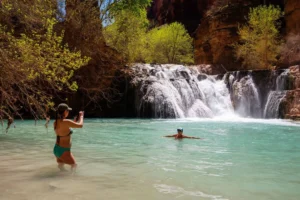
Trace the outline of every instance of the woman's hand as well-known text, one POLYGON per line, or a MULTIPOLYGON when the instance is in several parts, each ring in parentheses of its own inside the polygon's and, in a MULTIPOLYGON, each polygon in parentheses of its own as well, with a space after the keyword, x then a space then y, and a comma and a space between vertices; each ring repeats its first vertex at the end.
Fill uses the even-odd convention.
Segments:
POLYGON ((68 126, 72 128, 81 128, 83 127, 83 123, 84 111, 80 111, 78 116, 78 120, 76 121, 66 120, 64 120, 68 122, 68 126))
POLYGON ((84 117, 84 111, 80 111, 79 113, 79 117, 84 117))

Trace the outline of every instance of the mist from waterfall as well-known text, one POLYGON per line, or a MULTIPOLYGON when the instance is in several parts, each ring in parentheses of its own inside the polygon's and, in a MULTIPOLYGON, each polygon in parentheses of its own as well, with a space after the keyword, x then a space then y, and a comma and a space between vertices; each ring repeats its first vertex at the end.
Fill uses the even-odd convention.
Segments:
POLYGON ((137 116, 144 118, 181 118, 192 117, 209 118, 221 116, 229 116, 237 115, 242 117, 263 118, 279 118, 279 107, 281 102, 285 95, 283 91, 286 87, 288 71, 281 73, 271 84, 270 89, 263 91, 257 86, 257 77, 254 81, 253 75, 251 71, 237 72, 231 72, 227 73, 223 76, 214 76, 201 73, 200 69, 196 67, 187 67, 180 65, 173 65, 169 64, 161 65, 137 64, 132 67, 135 75, 132 82, 135 87, 135 105, 137 116), (271 90, 276 87, 276 91, 271 90))

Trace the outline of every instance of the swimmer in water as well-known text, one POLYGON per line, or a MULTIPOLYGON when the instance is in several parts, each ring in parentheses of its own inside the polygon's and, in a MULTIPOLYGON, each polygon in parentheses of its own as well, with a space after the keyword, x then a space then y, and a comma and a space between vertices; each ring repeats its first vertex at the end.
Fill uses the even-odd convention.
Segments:
POLYGON ((65 171, 64 165, 66 164, 71 165, 71 171, 75 173, 76 167, 77 165, 73 155, 71 152, 71 135, 73 132, 71 128, 82 128, 83 124, 84 112, 82 111, 79 112, 79 120, 76 122, 66 119, 69 115, 69 111, 73 109, 66 104, 63 103, 58 106, 56 113, 56 119, 54 123, 54 129, 57 137, 56 138, 56 143, 53 150, 54 154, 56 157, 58 165, 58 167, 61 171, 65 171))
POLYGON ((183 134, 183 128, 178 128, 177 130, 177 134, 173 135, 168 135, 163 137, 174 137, 176 139, 181 139, 185 138, 192 139, 202 139, 197 137, 192 137, 184 135, 183 134))

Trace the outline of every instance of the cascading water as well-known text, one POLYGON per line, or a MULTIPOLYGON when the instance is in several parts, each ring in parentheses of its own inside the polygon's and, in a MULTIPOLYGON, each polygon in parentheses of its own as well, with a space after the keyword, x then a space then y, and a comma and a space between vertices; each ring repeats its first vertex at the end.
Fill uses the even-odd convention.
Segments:
POLYGON ((259 94, 256 86, 254 82, 250 71, 245 75, 241 76, 239 72, 230 73, 225 76, 228 80, 227 83, 230 90, 232 102, 234 107, 237 114, 243 117, 254 117, 258 118, 261 117, 261 103, 259 94))
POLYGON ((207 75, 199 71, 197 67, 187 67, 180 65, 161 65, 137 64, 131 68, 135 75, 132 81, 135 93, 135 108, 138 117, 157 118, 173 118, 196 117, 212 117, 237 114, 242 117, 267 118, 280 118, 280 105, 285 95, 285 91, 288 81, 288 69, 279 75, 277 71, 273 72, 265 70, 266 71, 253 72, 249 71, 231 72, 225 74, 221 80, 214 76, 207 75))
POLYGON ((280 105, 286 94, 286 92, 285 90, 287 89, 288 81, 289 70, 287 69, 279 75, 276 79, 276 91, 270 91, 266 105, 264 111, 264 118, 280 118, 280 105))
POLYGON ((279 111, 280 104, 285 96, 286 95, 286 91, 271 91, 269 94, 266 106, 265 107, 264 114, 264 118, 280 118, 279 111))
POLYGON ((288 83, 289 69, 288 69, 284 71, 277 77, 276 82, 276 91, 281 91, 286 90, 288 83))
POLYGON ((168 118, 197 117, 211 117, 234 113, 230 98, 229 90, 227 88, 223 80, 216 80, 215 77, 201 74, 196 67, 186 67, 179 65, 161 65, 137 64, 132 68, 135 72, 136 76, 133 81, 137 86, 137 112, 139 117, 168 118))

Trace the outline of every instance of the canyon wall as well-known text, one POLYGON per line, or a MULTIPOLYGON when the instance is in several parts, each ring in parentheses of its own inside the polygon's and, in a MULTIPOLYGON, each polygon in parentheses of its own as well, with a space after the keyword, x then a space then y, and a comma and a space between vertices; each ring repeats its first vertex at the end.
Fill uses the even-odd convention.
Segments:
POLYGON ((300 1, 298 0, 285 0, 285 7, 284 5, 285 18, 286 30, 287 34, 294 33, 300 33, 300 1))
POLYGON ((296 66, 294 66, 290 67, 290 74, 289 78, 291 83, 291 90, 288 91, 284 100, 282 108, 282 112, 284 113, 284 118, 289 119, 300 120, 300 66, 298 65, 296 66))
MULTIPOLYGON (((239 41, 239 37, 237 33, 238 26, 245 23, 250 7, 255 7, 264 3, 279 6, 285 13, 284 17, 281 21, 282 26, 281 31, 282 36, 285 38, 292 33, 300 33, 300 1, 298 0, 241 0, 228 0, 222 3, 223 7, 216 9, 213 5, 217 0, 160 0, 154 0, 151 7, 148 11, 148 18, 153 21, 155 25, 160 25, 177 21, 183 23, 187 28, 190 34, 194 37, 195 57, 195 64, 211 64, 215 66, 215 70, 222 74, 226 71, 241 70, 241 63, 236 61, 233 50, 233 45, 239 41)), ((293 64, 300 64, 300 58, 293 61, 293 64)), ((288 62, 281 65, 288 66, 288 62)))

